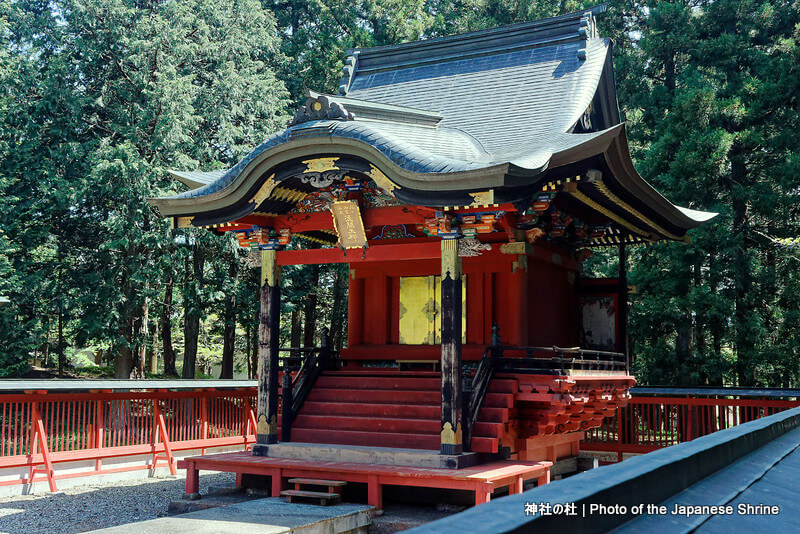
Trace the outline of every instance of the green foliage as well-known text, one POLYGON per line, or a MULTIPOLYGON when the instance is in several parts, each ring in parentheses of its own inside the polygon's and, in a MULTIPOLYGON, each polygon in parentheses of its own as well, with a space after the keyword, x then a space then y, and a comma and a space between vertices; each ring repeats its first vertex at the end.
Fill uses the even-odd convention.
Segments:
MULTIPOLYGON (((144 199, 180 191, 166 169, 226 169, 285 122, 287 104, 301 102, 306 88, 336 92, 347 48, 389 44, 526 21, 585 8, 595 3, 576 0, 557 2, 502 0, 210 1, 57 0, 50 3, 0 0, 0 251, 0 293, 14 303, 0 310, 0 376, 22 373, 32 353, 54 355, 69 346, 110 345, 116 376, 141 375, 142 359, 164 319, 170 332, 185 330, 187 316, 201 319, 199 360, 220 358, 226 306, 232 302, 238 330, 236 353, 249 355, 258 325, 258 269, 248 265, 229 239, 201 231, 172 232, 144 199), (174 284, 171 307, 166 306, 168 281, 174 284), (196 251, 202 252, 202 268, 193 269, 196 251)), ((674 203, 720 213, 714 221, 692 232, 691 244, 670 243, 631 250, 629 280, 639 290, 631 299, 631 345, 640 382, 671 384, 797 385, 800 378, 800 264, 798 241, 800 139, 797 135, 800 74, 800 8, 794 3, 759 0, 610 0, 608 11, 598 18, 602 33, 613 38, 618 92, 633 155, 640 173, 674 203)), ((319 298, 316 333, 343 314, 334 307, 338 284, 348 279, 342 265, 318 269, 286 268, 284 274, 283 342, 288 342, 291 311, 304 310, 311 288, 319 298)), ((586 275, 615 276, 616 253, 599 253, 586 266, 586 275)), ((185 339, 176 335, 179 369, 185 339)))
POLYGON ((630 45, 616 52, 617 79, 637 165, 642 175, 678 204, 719 212, 717 219, 692 233, 694 241, 688 246, 673 243, 641 251, 634 256, 631 282, 640 288, 632 309, 631 327, 641 378, 650 383, 684 384, 795 385, 799 379, 796 365, 799 345, 790 307, 798 260, 784 239, 796 237, 798 181, 791 164, 796 160, 797 96, 797 29, 800 13, 796 5, 757 1, 728 0, 720 2, 645 2, 647 12, 630 26, 630 45))
MULTIPOLYGON (((3 105, 2 166, 8 178, 1 184, 6 201, 1 224, 19 253, 10 260, 21 281, 10 293, 17 305, 17 315, 37 345, 47 343, 57 318, 68 324, 66 329, 79 345, 95 340, 110 340, 119 354, 117 376, 135 375, 141 366, 148 307, 159 298, 163 278, 179 278, 186 253, 170 234, 167 224, 147 203, 145 198, 177 191, 165 172, 170 168, 217 168, 230 165, 283 124, 286 91, 272 69, 280 57, 274 17, 255 0, 136 2, 121 0, 81 2, 66 0, 45 5, 22 2, 4 5, 8 22, 4 52, 16 64, 3 105)), ((198 245, 212 249, 225 246, 204 231, 198 245)), ((32 346, 3 348, 23 362, 32 346)), ((204 306, 208 300, 194 294, 196 306, 204 306)), ((59 338, 56 349, 68 342, 59 338)))

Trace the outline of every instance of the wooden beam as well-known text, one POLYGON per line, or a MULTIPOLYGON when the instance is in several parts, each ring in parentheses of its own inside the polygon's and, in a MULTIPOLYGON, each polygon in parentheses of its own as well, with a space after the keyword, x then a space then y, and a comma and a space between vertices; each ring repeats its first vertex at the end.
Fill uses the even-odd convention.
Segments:
POLYGON ((257 408, 256 437, 257 444, 253 446, 253 455, 262 456, 266 454, 263 445, 277 443, 278 411, 278 357, 280 326, 280 268, 277 262, 276 250, 264 250, 260 252, 262 257, 261 274, 260 302, 261 306, 259 332, 257 408))
MULTIPOLYGON (((333 219, 330 211, 321 211, 308 213, 295 213, 270 217, 252 215, 244 217, 235 222, 246 224, 254 224, 270 227, 276 230, 288 229, 293 233, 298 233, 316 230, 334 230, 333 219)), ((372 227, 388 225, 409 224, 422 224, 426 218, 434 213, 432 209, 410 206, 388 206, 363 209, 361 213, 365 227, 372 227)))
POLYGON ((415 259, 429 259, 440 258, 440 244, 435 241, 427 241, 416 244, 380 245, 372 246, 363 251, 355 249, 348 250, 346 254, 341 249, 333 248, 278 251, 278 265, 324 264, 335 263, 355 263, 375 261, 389 261, 415 259))

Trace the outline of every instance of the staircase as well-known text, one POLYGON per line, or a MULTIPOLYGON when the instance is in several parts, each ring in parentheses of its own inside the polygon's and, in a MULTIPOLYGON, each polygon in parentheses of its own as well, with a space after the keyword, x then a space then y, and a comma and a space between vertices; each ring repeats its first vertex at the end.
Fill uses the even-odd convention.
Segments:
MULTIPOLYGON (((346 371, 342 370, 327 372, 319 377, 296 419, 292 427, 292 441, 297 442, 440 450, 440 426, 441 380, 439 372, 402 372, 371 369, 363 371, 346 371)), ((499 451, 501 439, 513 405, 518 383, 515 379, 495 378, 491 383, 473 433, 471 451, 494 454, 499 451)))

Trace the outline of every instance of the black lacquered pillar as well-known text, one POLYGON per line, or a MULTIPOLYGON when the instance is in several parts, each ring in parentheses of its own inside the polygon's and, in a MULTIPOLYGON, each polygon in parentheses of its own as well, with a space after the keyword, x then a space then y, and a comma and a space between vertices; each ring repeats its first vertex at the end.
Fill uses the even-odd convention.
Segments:
POLYGON ((279 362, 278 358, 280 323, 280 268, 277 264, 277 250, 261 250, 262 263, 261 271, 258 367, 257 414, 256 443, 253 448, 253 455, 261 455, 266 452, 258 446, 278 443, 278 380, 279 362))
POLYGON ((441 393, 441 429, 440 454, 454 455, 463 453, 461 418, 462 406, 461 368, 462 364, 462 293, 461 260, 458 254, 458 239, 442 239, 441 244, 441 393))

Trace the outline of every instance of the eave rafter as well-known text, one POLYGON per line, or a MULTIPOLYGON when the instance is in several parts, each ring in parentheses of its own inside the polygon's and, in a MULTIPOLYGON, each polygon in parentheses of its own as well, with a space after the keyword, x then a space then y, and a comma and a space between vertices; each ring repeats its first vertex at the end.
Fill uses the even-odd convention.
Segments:
MULTIPOLYGON (((653 220, 653 216, 647 215, 624 200, 612 191, 604 180, 603 173, 597 170, 590 169, 584 177, 578 176, 572 179, 568 178, 563 180, 551 181, 544 186, 543 191, 550 191, 559 192, 569 197, 600 216, 607 219, 620 229, 620 234, 629 234, 631 243, 649 243, 664 239, 687 242, 691 240, 689 236, 676 234, 653 220)), ((618 237, 608 237, 609 244, 621 242, 618 237)))

